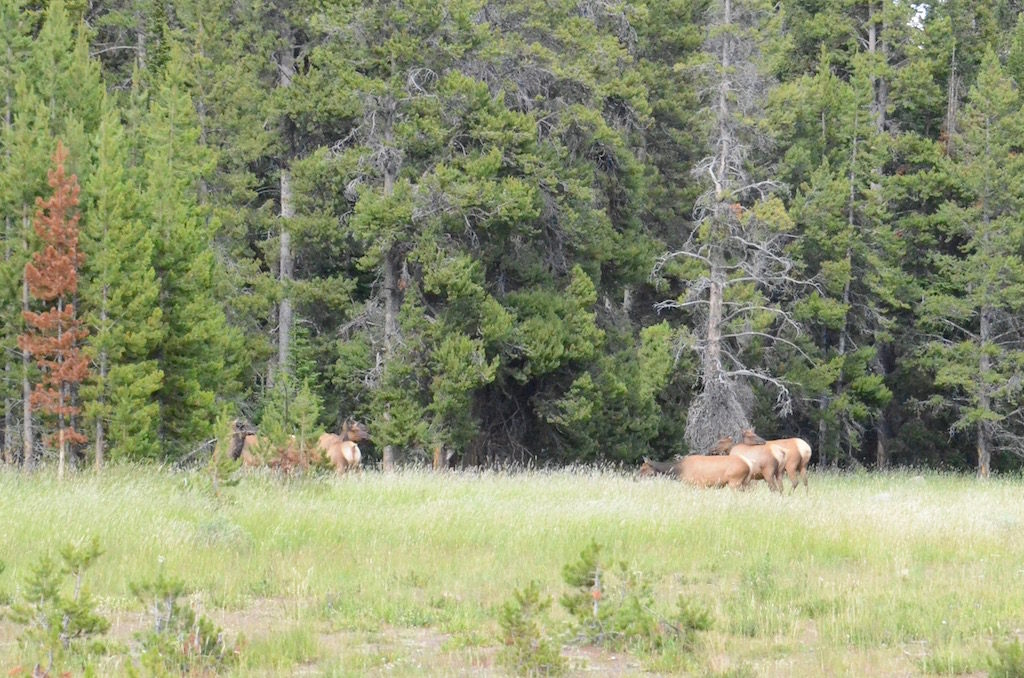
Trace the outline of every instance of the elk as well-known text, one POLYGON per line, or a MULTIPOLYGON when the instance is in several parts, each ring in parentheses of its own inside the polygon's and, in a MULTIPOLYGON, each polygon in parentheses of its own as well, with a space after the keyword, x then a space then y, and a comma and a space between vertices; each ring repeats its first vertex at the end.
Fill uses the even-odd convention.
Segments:
POLYGON ((307 469, 311 461, 308 454, 304 454, 295 436, 291 435, 283 448, 276 449, 273 444, 268 438, 260 436, 242 420, 235 420, 230 450, 232 459, 241 459, 244 466, 260 466, 265 464, 270 467, 290 471, 297 467, 307 469))
POLYGON ((646 476, 658 473, 669 475, 689 484, 699 487, 713 487, 717 488, 728 486, 733 489, 745 488, 749 484, 754 467, 749 460, 741 456, 705 455, 689 455, 673 462, 657 462, 645 457, 639 473, 646 476))
POLYGON ((753 465, 752 480, 764 479, 770 490, 783 494, 782 475, 786 460, 786 451, 784 447, 763 441, 759 444, 745 443, 735 444, 731 436, 727 436, 718 441, 714 448, 714 452, 725 453, 731 456, 740 456, 748 460, 753 465))
POLYGON ((322 452, 335 468, 338 474, 342 474, 350 469, 361 470, 361 452, 357 443, 369 438, 367 428, 361 423, 348 418, 343 425, 339 434, 325 433, 320 436, 317 445, 317 449, 322 452))
MULTIPOLYGON (((745 429, 743 433, 743 443, 755 445, 765 443, 779 446, 783 448, 786 454, 784 469, 792 484, 790 492, 794 492, 799 483, 797 476, 801 478, 805 487, 809 491, 807 480, 807 468, 812 452, 811 448, 808 442, 800 438, 789 438, 766 441, 756 434, 753 429, 745 429)), ((781 472, 780 474, 780 486, 781 484, 781 472)))

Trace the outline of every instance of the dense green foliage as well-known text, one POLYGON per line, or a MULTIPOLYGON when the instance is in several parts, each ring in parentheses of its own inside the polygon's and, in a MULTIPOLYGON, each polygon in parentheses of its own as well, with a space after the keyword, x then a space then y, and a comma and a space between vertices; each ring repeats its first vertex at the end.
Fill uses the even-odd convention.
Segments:
POLYGON ((1024 29, 1013 3, 767 3, 679 0, 626 2, 503 0, 230 3, 225 0, 122 0, 101 3, 0 1, 0 291, 4 460, 18 464, 33 445, 43 452, 49 423, 26 411, 22 394, 40 378, 15 345, 26 311, 39 310, 23 294, 23 265, 37 246, 29 221, 59 138, 83 189, 79 309, 89 328, 90 379, 72 394, 90 443, 77 449, 80 459, 181 460, 209 441, 224 408, 279 437, 310 439, 354 416, 370 428, 363 457, 418 459, 441 447, 467 465, 637 459, 683 452, 705 443, 692 424, 717 408, 716 384, 733 384, 726 405, 768 437, 799 435, 811 441, 817 464, 919 464, 982 471, 1019 468, 1024 446, 1022 217, 1020 81, 1024 76, 1024 29))

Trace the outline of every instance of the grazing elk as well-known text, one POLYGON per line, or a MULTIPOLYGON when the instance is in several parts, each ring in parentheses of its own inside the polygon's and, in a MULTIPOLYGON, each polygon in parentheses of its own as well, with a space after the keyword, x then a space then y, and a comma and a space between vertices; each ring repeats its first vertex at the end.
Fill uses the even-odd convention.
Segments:
POLYGON ((791 438, 766 441, 755 433, 753 429, 748 429, 743 432, 743 443, 756 445, 766 443, 776 445, 784 449, 786 456, 784 469, 792 484, 790 492, 794 492, 799 483, 798 476, 802 479, 805 487, 809 491, 807 480, 807 468, 812 452, 811 448, 808 442, 800 438, 791 438))
POLYGON ((717 488, 728 486, 733 489, 745 488, 750 482, 753 467, 750 461, 740 456, 723 456, 689 455, 673 462, 656 462, 645 457, 639 473, 646 476, 658 473, 672 476, 686 483, 700 487, 713 487, 717 488))
POLYGON ((731 456, 741 456, 749 461, 753 466, 752 480, 764 479, 770 490, 777 491, 782 494, 782 474, 786 459, 786 450, 781 446, 770 443, 753 444, 743 443, 735 444, 731 436, 727 436, 718 441, 714 448, 714 452, 725 453, 731 456))
POLYGON ((368 429, 361 423, 348 418, 343 425, 339 434, 324 433, 319 438, 317 447, 334 466, 339 475, 351 469, 357 471, 361 469, 361 452, 357 443, 364 440, 368 439, 368 429))

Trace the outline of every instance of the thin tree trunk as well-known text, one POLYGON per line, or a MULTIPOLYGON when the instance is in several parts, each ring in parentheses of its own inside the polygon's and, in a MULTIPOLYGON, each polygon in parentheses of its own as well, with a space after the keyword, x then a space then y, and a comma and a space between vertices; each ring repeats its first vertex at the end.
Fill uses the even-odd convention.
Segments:
POLYGON ((875 427, 876 435, 876 469, 881 470, 888 468, 890 462, 890 453, 889 449, 890 431, 889 425, 882 411, 875 427))
MULTIPOLYGON (((58 480, 63 480, 66 460, 65 427, 65 416, 63 411, 66 400, 65 384, 61 383, 58 386, 58 472, 58 480)), ((58 322, 57 333, 58 345, 60 344, 63 334, 63 330, 62 323, 58 322)), ((64 301, 62 297, 58 299, 58 312, 62 315, 64 308, 64 301)), ((58 353, 57 357, 58 371, 63 361, 62 354, 58 353)))
POLYGON ((287 373, 289 368, 290 337, 293 320, 293 312, 288 285, 293 277, 293 264, 291 250, 291 236, 287 223, 294 215, 294 209, 291 182, 291 174, 289 169, 282 167, 280 180, 281 198, 281 212, 282 224, 280 236, 279 263, 279 280, 283 289, 283 294, 279 305, 278 326, 279 337, 278 346, 278 362, 277 367, 280 372, 287 373))
MULTIPOLYGON (((981 412, 988 412, 991 408, 991 398, 988 386, 988 380, 991 369, 991 361, 986 349, 991 339, 991 315, 990 310, 987 306, 983 306, 980 315, 980 325, 979 332, 980 346, 979 377, 978 381, 980 391, 978 403, 981 412)), ((988 428, 983 420, 977 426, 978 475, 982 478, 988 478, 990 474, 991 450, 988 428)))
POLYGON ((829 405, 829 397, 823 396, 820 401, 820 409, 821 413, 818 424, 818 443, 817 462, 820 467, 824 468, 828 465, 827 442, 827 425, 825 415, 829 405))
MULTIPOLYGON (((399 304, 397 280, 398 276, 395 248, 393 247, 385 256, 383 264, 384 310, 384 353, 389 363, 393 358, 398 335, 398 324, 397 320, 399 304)), ((382 461, 384 470, 389 471, 395 469, 396 459, 396 451, 393 445, 385 445, 383 449, 382 461)), ((389 414, 385 413, 384 418, 390 418, 389 414)))
MULTIPOLYGON (((289 122, 285 121, 285 153, 280 174, 280 210, 281 226, 279 248, 279 280, 283 291, 278 310, 278 360, 277 369, 283 373, 289 372, 290 352, 290 338, 293 321, 292 301, 290 297, 289 284, 293 276, 293 265, 291 247, 290 221, 295 215, 291 179, 292 142, 289 122)), ((295 73, 295 64, 291 31, 286 29, 279 65, 279 87, 285 89, 290 87, 295 73)))
MULTIPOLYGON (((888 87, 886 79, 878 75, 872 75, 871 79, 873 99, 872 106, 876 129, 880 132, 884 129, 888 94, 888 87)), ((888 48, 880 34, 879 26, 875 19, 876 11, 874 0, 869 0, 868 5, 868 53, 874 55, 880 52, 886 59, 888 48)))
POLYGON ((954 45, 951 55, 949 80, 947 86, 947 107, 945 119, 945 131, 946 135, 945 146, 945 150, 947 155, 951 153, 952 149, 952 140, 956 133, 956 120, 958 113, 958 106, 959 78, 956 68, 956 50, 954 45))
MULTIPOLYGON (((401 300, 398 286, 399 270, 399 257, 397 244, 393 244, 383 258, 384 324, 384 353, 386 364, 393 359, 399 339, 398 316, 401 300)), ((388 99, 385 105, 385 124, 384 141, 386 149, 390 152, 393 142, 393 126, 396 103, 388 99)), ((389 159, 384 162, 383 181, 384 195, 390 197, 394 192, 394 184, 398 168, 393 166, 389 159)), ((396 451, 393 445, 385 445, 383 449, 382 460, 384 470, 389 471, 394 469, 396 462, 396 451)), ((383 416, 387 419, 391 416, 385 412, 383 416)))
MULTIPOLYGON (((105 393, 107 386, 108 357, 105 350, 100 352, 99 359, 99 382, 102 387, 98 398, 99 402, 99 413, 96 418, 95 433, 95 469, 97 473, 101 472, 105 461, 105 430, 104 425, 105 393)), ((101 324, 105 324, 107 319, 106 298, 107 292, 104 288, 103 297, 103 306, 101 310, 101 324)))
MULTIPOLYGON (((13 366, 9 353, 5 350, 4 369, 4 458, 5 465, 13 465, 15 461, 15 455, 13 447, 15 436, 13 411, 14 401, 9 391, 13 383, 13 366)), ((5 261, 9 265, 12 255, 10 243, 12 234, 10 215, 5 215, 5 261)), ((6 123, 9 124, 9 107, 8 107, 6 123)))
MULTIPOLYGON (((4 351, 4 463, 12 466, 15 462, 15 455, 13 447, 15 438, 13 410, 14 402, 9 390, 13 383, 13 367, 9 352, 4 351)), ((5 231, 5 261, 9 266, 12 256, 11 242, 12 238, 12 231, 11 214, 6 214, 4 219, 5 231)), ((12 123, 12 97, 10 88, 6 88, 5 95, 4 129, 10 130, 12 123)), ((12 49, 9 44, 7 50, 8 64, 13 62, 12 49)), ((9 163, 10 157, 10 151, 8 147, 5 151, 5 156, 9 163)))
MULTIPOLYGON (((31 359, 29 350, 22 350, 22 386, 23 408, 22 436, 23 446, 23 465, 30 470, 34 466, 32 417, 31 400, 32 388, 29 379, 31 359)), ((22 307, 23 313, 30 310, 29 301, 29 290, 27 278, 23 275, 22 298, 22 307)), ((23 243, 26 254, 28 253, 28 216, 23 214, 23 243)))

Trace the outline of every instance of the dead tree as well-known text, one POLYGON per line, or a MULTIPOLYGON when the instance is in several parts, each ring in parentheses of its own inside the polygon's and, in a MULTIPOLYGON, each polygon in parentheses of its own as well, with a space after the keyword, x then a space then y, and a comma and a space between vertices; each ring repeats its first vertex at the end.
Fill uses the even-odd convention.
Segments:
POLYGON ((656 309, 685 311, 693 325, 685 346, 695 351, 700 359, 701 390, 690 406, 685 437, 691 451, 706 451, 720 438, 749 427, 749 382, 752 378, 775 386, 780 414, 788 414, 792 406, 787 384, 763 368, 745 364, 742 350, 758 339, 771 346, 783 342, 795 347, 785 336, 798 330, 793 318, 772 301, 786 288, 807 283, 799 280, 785 248, 793 239, 781 202, 771 196, 783 187, 772 179, 751 177, 750 170, 758 153, 769 145, 757 126, 768 81, 758 72, 757 26, 760 18, 755 3, 721 0, 711 6, 705 50, 708 60, 694 72, 705 85, 702 91, 710 121, 707 145, 709 152, 691 171, 704 188, 695 203, 690 233, 679 247, 663 255, 656 264, 655 275, 665 275, 670 261, 678 264, 687 287, 678 297, 658 303, 656 309))

